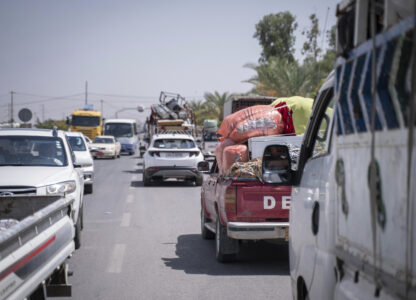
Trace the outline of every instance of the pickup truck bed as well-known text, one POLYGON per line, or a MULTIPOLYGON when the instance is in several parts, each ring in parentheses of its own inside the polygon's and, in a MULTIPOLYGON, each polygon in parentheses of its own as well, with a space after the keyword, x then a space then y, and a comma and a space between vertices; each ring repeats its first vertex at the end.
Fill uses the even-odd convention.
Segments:
POLYGON ((201 224, 202 236, 205 238, 214 238, 215 233, 217 248, 217 260, 222 261, 232 260, 238 252, 238 240, 250 240, 273 239, 284 241, 288 240, 289 217, 291 186, 279 186, 267 184, 254 179, 244 181, 227 178, 223 178, 214 173, 205 179, 201 192, 201 224), (224 247, 223 251, 221 251, 221 242, 224 247))
POLYGON ((13 219, 18 223, 0 232, 0 299, 24 299, 39 290, 44 291, 42 282, 45 280, 47 296, 71 296, 71 287, 66 284, 67 270, 65 260, 74 252, 74 228, 73 223, 69 216, 71 201, 59 196, 12 196, 10 197, 0 197, 0 219, 13 219))

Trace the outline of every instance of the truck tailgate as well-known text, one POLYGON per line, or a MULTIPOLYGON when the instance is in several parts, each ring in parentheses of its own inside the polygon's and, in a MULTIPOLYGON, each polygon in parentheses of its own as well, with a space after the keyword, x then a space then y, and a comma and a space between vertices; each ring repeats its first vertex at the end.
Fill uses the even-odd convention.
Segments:
POLYGON ((289 215, 291 190, 291 186, 276 186, 259 183, 251 184, 238 186, 237 191, 237 218, 243 221, 263 221, 286 221, 289 219, 289 215))

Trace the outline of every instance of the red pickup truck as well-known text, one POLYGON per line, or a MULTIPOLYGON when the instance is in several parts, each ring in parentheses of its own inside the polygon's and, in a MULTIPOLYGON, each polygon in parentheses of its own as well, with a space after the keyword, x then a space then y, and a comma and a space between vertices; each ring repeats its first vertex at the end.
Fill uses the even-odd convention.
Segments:
POLYGON ((218 261, 223 262, 234 260, 239 251, 239 240, 247 240, 277 239, 288 242, 289 215, 291 192, 290 180, 276 184, 271 184, 252 178, 227 178, 219 175, 216 160, 212 166, 204 180, 201 190, 201 234, 204 239, 216 239, 216 257, 218 261))

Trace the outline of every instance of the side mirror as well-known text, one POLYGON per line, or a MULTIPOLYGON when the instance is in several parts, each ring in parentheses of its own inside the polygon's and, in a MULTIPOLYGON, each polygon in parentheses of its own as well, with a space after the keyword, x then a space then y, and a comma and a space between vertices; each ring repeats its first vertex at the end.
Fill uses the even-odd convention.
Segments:
POLYGON ((203 173, 208 173, 210 169, 209 166, 209 162, 205 161, 202 161, 197 164, 197 170, 203 173))
POLYGON ((262 173, 263 181, 267 183, 276 184, 288 184, 292 181, 291 161, 288 147, 284 145, 270 145, 265 148, 262 161, 262 173))

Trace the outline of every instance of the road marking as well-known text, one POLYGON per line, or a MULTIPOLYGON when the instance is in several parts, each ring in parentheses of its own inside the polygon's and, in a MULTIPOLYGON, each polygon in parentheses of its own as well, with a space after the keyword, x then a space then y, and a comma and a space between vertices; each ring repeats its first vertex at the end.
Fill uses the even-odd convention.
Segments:
POLYGON ((121 222, 120 226, 123 227, 129 227, 131 218, 131 213, 123 213, 121 222))
POLYGON ((135 197, 131 194, 129 194, 126 199, 126 202, 129 203, 133 203, 133 198, 135 197))
POLYGON ((123 263, 126 246, 125 244, 115 244, 111 255, 107 269, 106 273, 121 273, 122 269, 122 265, 123 263))

